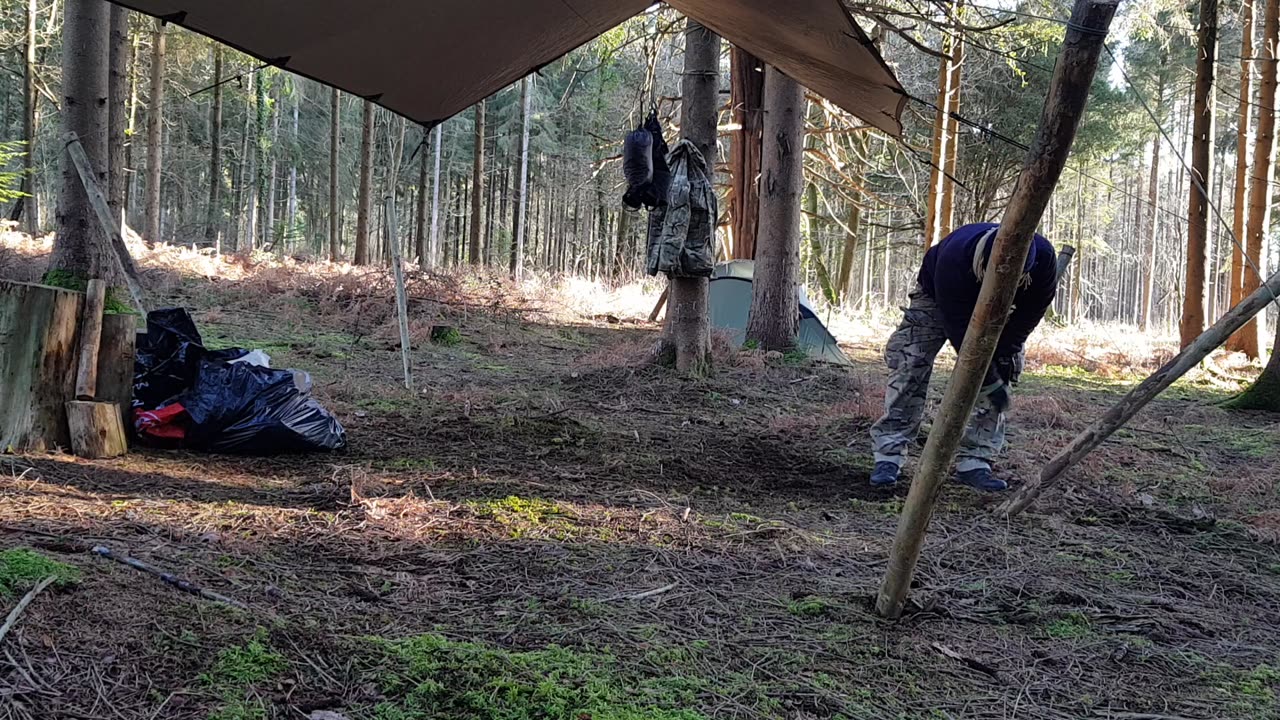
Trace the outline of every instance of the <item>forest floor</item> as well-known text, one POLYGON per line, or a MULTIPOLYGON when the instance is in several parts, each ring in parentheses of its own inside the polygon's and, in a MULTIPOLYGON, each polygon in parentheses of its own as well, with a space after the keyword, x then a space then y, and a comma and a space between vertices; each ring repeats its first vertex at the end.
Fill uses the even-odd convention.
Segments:
MULTIPOLYGON (((867 431, 881 404, 883 371, 877 341, 850 344, 851 369, 718 347, 714 375, 691 381, 644 360, 659 327, 643 320, 650 304, 571 283, 557 287, 413 274, 414 393, 402 389, 390 294, 383 272, 268 262, 252 268, 175 250, 142 260, 155 297, 191 308, 209 345, 263 348, 274 364, 310 370, 318 398, 346 424, 350 448, 334 454, 247 458, 142 449, 118 460, 88 462, 63 454, 0 457, 0 607, 11 608, 35 578, 61 566, 63 580, 35 599, 0 647, 0 718, 280 720, 328 710, 352 719, 465 718, 608 720, 728 718, 1280 718, 1280 416, 1229 413, 1215 405, 1235 389, 1222 369, 1181 382, 1091 457, 1029 515, 1005 523, 986 512, 996 499, 951 484, 941 494, 907 617, 884 622, 871 611, 905 490, 872 491, 867 431), (249 605, 247 611, 198 598, 89 552, 97 544, 134 556, 249 605), (433 324, 457 328, 445 343, 428 342, 433 324)), ((1002 474, 1015 486, 1159 361, 1167 347, 1045 331, 1018 392, 1002 474)), ((0 242, 0 275, 30 280, 43 264, 41 243, 0 242)))

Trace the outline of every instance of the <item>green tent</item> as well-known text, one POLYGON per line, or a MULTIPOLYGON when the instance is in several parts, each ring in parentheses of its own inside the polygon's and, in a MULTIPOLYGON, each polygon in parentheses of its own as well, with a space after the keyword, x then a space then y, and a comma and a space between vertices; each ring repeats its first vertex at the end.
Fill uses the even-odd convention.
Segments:
MULTIPOLYGON (((745 340, 746 328, 751 305, 754 264, 752 260, 736 260, 719 264, 714 269, 709 288, 710 321, 713 328, 733 331, 732 343, 740 346, 745 340)), ((840 349, 836 340, 817 316, 804 293, 803 288, 798 287, 800 314, 798 344, 811 358, 848 366, 851 362, 840 349)))

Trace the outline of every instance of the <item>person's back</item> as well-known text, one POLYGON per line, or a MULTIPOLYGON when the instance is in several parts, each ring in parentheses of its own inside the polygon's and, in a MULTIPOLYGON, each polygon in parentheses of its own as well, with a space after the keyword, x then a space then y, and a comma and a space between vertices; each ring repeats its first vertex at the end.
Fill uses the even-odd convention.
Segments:
MULTIPOLYGON (((886 392, 886 413, 872 428, 876 464, 871 484, 886 487, 896 482, 908 448, 918 435, 934 359, 948 340, 959 351, 976 303, 999 225, 984 223, 962 226, 927 251, 902 322, 886 345, 886 361, 892 373, 886 392)), ((981 489, 1003 490, 1006 483, 991 476, 991 463, 1004 444, 1004 412, 1009 403, 1009 386, 1017 381, 1024 342, 1042 319, 1056 292, 1056 254, 1051 244, 1037 233, 1029 251, 1014 306, 1000 340, 972 418, 958 453, 957 480, 981 489)))

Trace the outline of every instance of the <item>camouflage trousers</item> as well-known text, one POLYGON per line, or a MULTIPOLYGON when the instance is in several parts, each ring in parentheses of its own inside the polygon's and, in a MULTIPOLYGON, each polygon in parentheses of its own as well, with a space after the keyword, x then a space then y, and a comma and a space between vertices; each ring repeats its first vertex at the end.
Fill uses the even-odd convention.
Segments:
MULTIPOLYGON (((905 460, 908 448, 918 436, 926 405, 926 398, 936 356, 947 341, 935 301, 917 287, 909 294, 910 301, 900 325, 890 338, 885 349, 886 362, 891 372, 885 396, 885 414, 870 428, 876 462, 891 462, 901 466, 905 460)), ((988 396, 982 395, 978 400, 957 454, 957 470, 962 471, 988 467, 1003 447, 1005 436, 1005 415, 995 410, 988 396)))

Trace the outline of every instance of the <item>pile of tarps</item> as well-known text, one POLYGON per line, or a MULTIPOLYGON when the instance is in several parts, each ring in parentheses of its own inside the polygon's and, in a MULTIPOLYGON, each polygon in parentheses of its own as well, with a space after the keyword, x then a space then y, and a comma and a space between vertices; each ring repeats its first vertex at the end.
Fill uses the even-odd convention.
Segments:
POLYGON ((345 431, 338 420, 310 396, 311 378, 304 371, 271 369, 266 353, 238 348, 207 350, 189 314, 181 308, 171 308, 148 312, 146 334, 139 337, 135 365, 133 412, 135 436, 145 444, 239 454, 266 454, 339 449, 346 445, 345 431))

